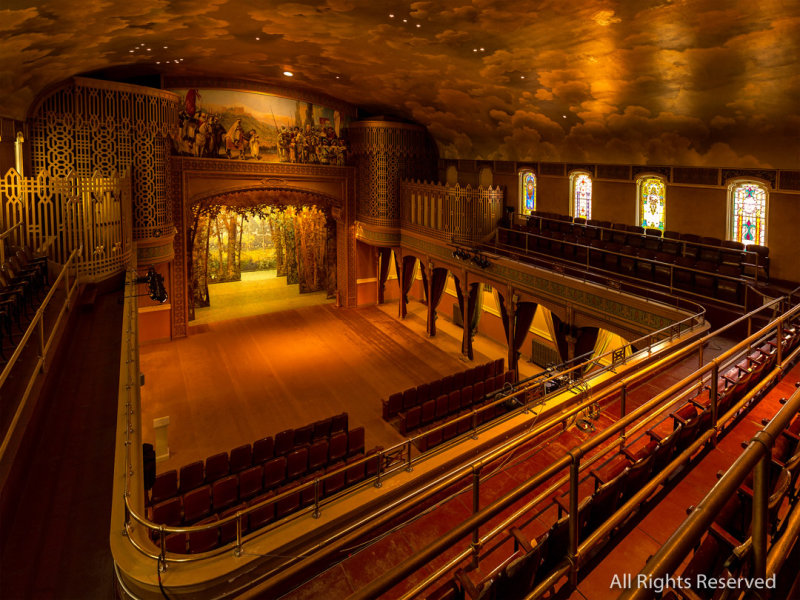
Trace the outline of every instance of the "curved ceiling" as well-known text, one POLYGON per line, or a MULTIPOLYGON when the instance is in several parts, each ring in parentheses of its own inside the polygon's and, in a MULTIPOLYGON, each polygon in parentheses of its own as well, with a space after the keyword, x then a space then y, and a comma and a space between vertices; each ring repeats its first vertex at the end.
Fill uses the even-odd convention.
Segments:
POLYGON ((30 103, 46 87, 75 74, 104 70, 133 77, 151 74, 223 76, 302 86, 346 100, 373 114, 392 114, 424 124, 436 139, 443 157, 488 159, 800 168, 800 3, 792 0, 643 0, 632 2, 601 0, 439 0, 406 3, 369 0, 329 0, 314 2, 211 0, 39 0, 4 0, 0 13, 0 115, 23 119, 30 103))

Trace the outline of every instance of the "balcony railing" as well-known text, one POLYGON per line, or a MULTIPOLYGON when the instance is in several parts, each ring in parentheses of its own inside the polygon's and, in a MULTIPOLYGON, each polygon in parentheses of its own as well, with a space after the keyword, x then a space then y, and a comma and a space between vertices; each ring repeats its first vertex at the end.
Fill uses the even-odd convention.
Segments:
POLYGON ((447 241, 463 244, 479 242, 493 232, 502 215, 503 199, 503 191, 502 187, 488 188, 455 185, 451 186, 417 181, 404 181, 401 186, 402 204, 403 210, 401 223, 403 228, 423 232, 428 236, 447 241))
POLYGON ((3 224, 14 229, 8 237, 8 243, 35 249, 43 248, 54 262, 63 264, 74 249, 84 247, 83 258, 79 265, 81 280, 99 280, 121 272, 132 254, 131 178, 129 173, 104 175, 99 172, 90 177, 79 177, 73 173, 63 178, 55 178, 43 173, 36 177, 22 177, 12 168, 0 181, 0 207, 3 224))

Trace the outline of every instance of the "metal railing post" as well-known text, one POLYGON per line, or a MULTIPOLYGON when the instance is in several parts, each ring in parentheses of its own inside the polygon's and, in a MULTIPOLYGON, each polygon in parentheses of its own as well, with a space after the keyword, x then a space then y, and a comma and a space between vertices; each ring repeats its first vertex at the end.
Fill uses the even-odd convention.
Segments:
POLYGON ((376 479, 374 485, 374 487, 378 488, 382 487, 381 476, 382 467, 383 459, 383 450, 378 452, 378 465, 376 475, 376 479))
POLYGON ((776 334, 777 340, 776 360, 776 364, 780 366, 783 361, 782 345, 783 331, 783 320, 779 318, 777 325, 777 330, 776 334))
POLYGON ((768 520, 768 484, 770 460, 770 453, 766 451, 754 467, 753 491, 752 522, 753 577, 762 578, 766 577, 767 537, 769 525, 768 520))
POLYGON ((241 512, 237 510, 236 517, 236 544, 234 548, 234 555, 237 557, 241 556, 242 552, 242 535, 241 512))
MULTIPOLYGON (((626 416, 626 411, 627 389, 627 383, 624 383, 620 391, 621 394, 620 399, 620 419, 626 416)), ((620 451, 623 449, 626 439, 625 427, 623 427, 620 432, 620 451)))
MULTIPOLYGON (((715 359, 712 364, 711 372, 710 395, 711 420, 716 430, 717 426, 717 410, 718 388, 718 374, 719 366, 715 359)), ((716 443, 717 435, 716 432, 713 438, 715 445, 716 443)))
POLYGON ((568 556, 570 564, 570 585, 577 586, 578 564, 577 554, 579 531, 578 496, 579 478, 580 456, 570 453, 573 459, 570 468, 569 517, 569 545, 568 556))
POLYGON ((319 505, 319 478, 314 478, 314 510, 312 514, 312 518, 319 518, 320 514, 319 505))
POLYGON ((471 438, 474 440, 478 440, 477 427, 477 411, 473 410, 472 415, 472 434, 471 438))
MULTIPOLYGON (((479 512, 480 508, 480 468, 473 468, 473 515, 479 512)), ((479 562, 480 541, 479 528, 477 525, 473 530, 472 537, 472 563, 474 568, 478 568, 479 562)))
POLYGON ((45 340, 44 327, 43 314, 39 311, 37 311, 35 318, 38 316, 39 322, 38 321, 39 337, 39 357, 41 361, 40 372, 43 373, 46 371, 45 358, 45 340))

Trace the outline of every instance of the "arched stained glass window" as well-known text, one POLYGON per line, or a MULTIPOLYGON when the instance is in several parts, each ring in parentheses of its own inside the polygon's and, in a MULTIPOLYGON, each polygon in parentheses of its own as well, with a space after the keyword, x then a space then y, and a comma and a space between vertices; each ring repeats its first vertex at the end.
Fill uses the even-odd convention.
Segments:
POLYGON ((588 220, 591 219, 592 185, 592 181, 590 175, 584 172, 575 172, 570 176, 571 182, 571 213, 573 217, 584 218, 588 220))
POLYGON ((639 225, 645 228, 656 228, 663 231, 665 228, 665 191, 666 187, 663 179, 655 176, 645 176, 638 180, 638 217, 639 225))
POLYGON ((763 185, 750 181, 742 181, 730 185, 731 195, 729 218, 730 227, 729 232, 730 239, 748 245, 752 244, 765 245, 766 239, 767 191, 763 185))
POLYGON ((530 214, 536 210, 536 179, 535 174, 531 171, 524 171, 520 173, 520 188, 519 192, 520 204, 520 214, 525 215, 530 214))

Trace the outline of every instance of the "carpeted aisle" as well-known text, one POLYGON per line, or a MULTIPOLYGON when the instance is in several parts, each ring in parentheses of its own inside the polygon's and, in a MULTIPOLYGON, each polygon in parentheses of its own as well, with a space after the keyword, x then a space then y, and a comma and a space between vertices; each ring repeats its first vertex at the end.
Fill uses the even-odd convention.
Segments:
POLYGON ((79 308, 74 328, 64 333, 59 362, 53 364, 42 396, 32 452, 27 466, 28 476, 17 493, 17 505, 10 507, 0 526, 7 528, 0 566, 0 599, 105 599, 114 597, 113 566, 109 545, 109 536, 122 313, 120 292, 98 296, 93 307, 79 308))

